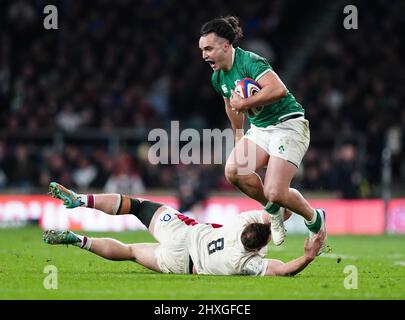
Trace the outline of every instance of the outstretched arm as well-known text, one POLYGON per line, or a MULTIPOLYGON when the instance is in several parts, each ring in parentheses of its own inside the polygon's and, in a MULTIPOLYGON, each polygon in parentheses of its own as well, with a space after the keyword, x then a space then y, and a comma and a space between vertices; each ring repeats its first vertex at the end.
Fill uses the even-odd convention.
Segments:
POLYGON ((304 249, 304 255, 298 258, 288 262, 284 264, 281 260, 269 259, 267 265, 266 271, 264 275, 269 276, 293 276, 297 274, 310 264, 315 258, 320 249, 325 238, 325 234, 322 230, 312 238, 305 240, 304 249))

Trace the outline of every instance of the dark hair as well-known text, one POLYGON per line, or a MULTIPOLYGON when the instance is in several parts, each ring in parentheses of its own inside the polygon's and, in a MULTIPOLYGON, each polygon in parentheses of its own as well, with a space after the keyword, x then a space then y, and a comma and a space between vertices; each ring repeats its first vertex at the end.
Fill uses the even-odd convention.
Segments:
POLYGON ((267 245, 271 231, 270 230, 270 224, 256 223, 252 223, 247 225, 243 231, 241 235, 241 240, 246 250, 251 251, 258 250, 267 245))
POLYGON ((239 24, 239 18, 234 16, 228 16, 216 18, 207 22, 202 25, 200 32, 200 36, 204 36, 210 33, 214 33, 220 37, 227 39, 232 45, 238 40, 243 37, 243 32, 239 24))

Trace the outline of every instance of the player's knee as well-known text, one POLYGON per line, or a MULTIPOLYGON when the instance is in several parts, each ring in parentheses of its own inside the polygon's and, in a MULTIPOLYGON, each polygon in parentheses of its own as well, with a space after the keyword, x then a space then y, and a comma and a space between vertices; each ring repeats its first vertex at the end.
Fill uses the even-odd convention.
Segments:
POLYGON ((240 179, 240 176, 238 176, 238 169, 236 165, 227 163, 225 167, 225 176, 228 182, 229 182, 232 184, 237 184, 240 179))
POLYGON ((265 192, 266 197, 270 202, 275 203, 281 205, 283 205, 285 201, 286 195, 284 191, 278 188, 274 187, 270 187, 265 192))

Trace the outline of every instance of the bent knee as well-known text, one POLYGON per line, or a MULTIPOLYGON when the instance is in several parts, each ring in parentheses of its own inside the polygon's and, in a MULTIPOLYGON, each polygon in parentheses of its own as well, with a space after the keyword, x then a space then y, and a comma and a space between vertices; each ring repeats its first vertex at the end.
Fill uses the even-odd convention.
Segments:
POLYGON ((227 163, 225 167, 225 176, 228 181, 229 182, 233 184, 237 184, 237 183, 240 178, 238 175, 238 169, 236 165, 227 163))
POLYGON ((273 202, 271 203, 281 204, 281 205, 285 203, 287 195, 287 192, 281 189, 273 187, 271 187, 267 190, 265 191, 265 195, 268 201, 273 202))

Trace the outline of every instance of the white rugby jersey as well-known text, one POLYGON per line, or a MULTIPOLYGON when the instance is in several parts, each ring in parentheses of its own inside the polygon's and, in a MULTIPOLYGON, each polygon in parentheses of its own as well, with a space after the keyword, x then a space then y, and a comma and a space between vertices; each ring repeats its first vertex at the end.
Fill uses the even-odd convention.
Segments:
POLYGON ((267 262, 263 259, 267 253, 267 246, 263 248, 258 252, 252 252, 246 251, 241 241, 241 235, 245 226, 253 222, 264 223, 263 218, 263 211, 256 210, 241 213, 231 222, 219 228, 214 228, 210 225, 204 224, 198 224, 192 227, 189 233, 187 241, 188 250, 198 274, 225 275, 239 274, 254 275, 264 275, 267 267, 267 262))

